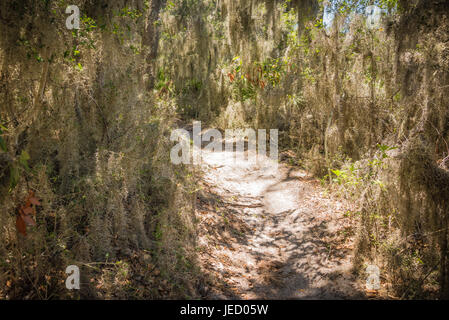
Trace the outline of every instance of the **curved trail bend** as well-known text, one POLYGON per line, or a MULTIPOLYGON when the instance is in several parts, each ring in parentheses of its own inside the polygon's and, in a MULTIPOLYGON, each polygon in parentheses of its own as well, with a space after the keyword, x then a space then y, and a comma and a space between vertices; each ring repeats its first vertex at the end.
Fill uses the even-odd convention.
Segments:
POLYGON ((344 218, 345 204, 329 197, 319 183, 305 172, 280 163, 277 173, 273 168, 269 159, 265 157, 257 164, 251 164, 246 161, 233 161, 232 152, 208 152, 203 150, 200 181, 201 189, 197 196, 196 209, 200 222, 199 231, 200 235, 199 244, 201 265, 204 271, 211 275, 211 282, 204 289, 204 298, 211 299, 334 299, 364 298, 361 288, 361 281, 351 274, 351 261, 353 246, 353 229, 348 218, 344 218))

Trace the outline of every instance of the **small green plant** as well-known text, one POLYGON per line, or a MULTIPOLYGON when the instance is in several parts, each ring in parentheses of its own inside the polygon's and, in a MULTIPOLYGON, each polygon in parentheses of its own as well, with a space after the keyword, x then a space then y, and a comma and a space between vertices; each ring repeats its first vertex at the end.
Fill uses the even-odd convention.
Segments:
POLYGON ((191 79, 187 81, 182 91, 184 94, 189 93, 198 93, 201 89, 203 86, 203 84, 201 80, 195 79, 191 79))
POLYGON ((261 63, 256 62, 256 66, 260 67, 262 71, 262 75, 264 79, 265 79, 274 87, 279 84, 283 76, 286 72, 287 60, 278 58, 268 58, 261 63))
POLYGON ((234 81, 233 92, 234 97, 239 100, 242 101, 255 98, 257 93, 256 92, 255 86, 249 82, 245 79, 239 79, 236 81, 234 81))
MULTIPOLYGON (((358 174, 358 170, 360 169, 356 168, 356 167, 354 163, 349 163, 344 166, 340 169, 331 169, 331 171, 335 177, 331 180, 341 186, 347 187, 352 189, 358 185, 362 180, 362 179, 358 174)), ((324 177, 327 179, 328 177, 329 176, 324 177)))

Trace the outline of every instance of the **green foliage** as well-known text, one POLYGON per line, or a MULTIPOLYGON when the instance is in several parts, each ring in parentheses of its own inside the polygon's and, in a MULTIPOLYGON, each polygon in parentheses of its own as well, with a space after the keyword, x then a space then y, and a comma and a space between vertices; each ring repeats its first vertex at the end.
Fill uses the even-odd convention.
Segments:
POLYGON ((314 83, 316 82, 316 78, 314 77, 313 70, 309 67, 305 67, 301 72, 301 76, 306 80, 313 84, 314 83))
POLYGON ((165 70, 161 69, 159 69, 157 73, 157 77, 158 83, 157 81, 156 88, 158 89, 164 85, 167 82, 168 78, 166 75, 165 70))
POLYGON ((334 12, 338 12, 345 15, 349 14, 352 12, 365 12, 366 7, 371 5, 375 5, 389 12, 395 12, 398 8, 398 0, 330 0, 330 9, 334 12))
POLYGON ((333 181, 340 185, 349 187, 353 187, 358 185, 362 180, 362 179, 357 173, 359 169, 356 168, 354 163, 350 163, 350 164, 346 166, 339 170, 338 169, 332 170, 331 171, 335 176, 333 179, 333 181))
MULTIPOLYGON (((340 169, 331 169, 332 177, 332 182, 342 187, 342 191, 351 197, 356 196, 360 190, 368 186, 378 186, 381 190, 385 190, 385 186, 383 182, 377 178, 380 174, 381 170, 386 169, 385 160, 389 158, 387 152, 393 150, 397 149, 397 147, 392 147, 378 143, 379 154, 372 159, 367 161, 366 164, 362 168, 359 164, 353 163, 350 158, 340 169)), ((327 175, 322 179, 322 183, 328 180, 329 176, 327 175)))
POLYGON ((292 7, 289 11, 288 9, 288 5, 287 5, 289 1, 286 1, 283 5, 284 11, 282 14, 281 21, 285 26, 286 27, 288 32, 293 32, 296 30, 297 22, 297 14, 296 10, 292 7))
POLYGON ((39 51, 43 47, 40 45, 33 45, 29 40, 24 37, 19 37, 18 41, 17 39, 17 44, 20 46, 24 47, 26 51, 26 55, 28 59, 33 59, 38 62, 43 62, 43 59, 39 51))
POLYGON ((245 75, 243 68, 243 63, 242 59, 238 56, 233 58, 231 65, 232 85, 232 94, 233 98, 240 101, 244 101, 249 99, 253 99, 257 96, 256 87, 245 75))
POLYGON ((23 150, 20 155, 18 162, 28 171, 30 170, 29 166, 28 165, 28 160, 30 160, 30 157, 28 153, 24 150, 23 150))
POLYGON ((20 176, 19 169, 17 165, 15 164, 11 164, 10 167, 10 183, 9 188, 10 192, 15 188, 19 180, 20 176))
POLYGON ((137 20, 138 19, 142 16, 142 12, 141 12, 137 9, 132 9, 126 6, 127 7, 122 8, 117 15, 121 17, 127 17, 133 20, 137 20))
POLYGON ((182 91, 184 94, 189 93, 199 93, 203 85, 202 81, 197 79, 189 79, 186 83, 184 87, 183 86, 182 91))
POLYGON ((391 147, 386 145, 378 144, 377 146, 381 153, 381 159, 385 159, 388 158, 387 152, 390 151, 397 149, 397 147, 391 147))
POLYGON ((166 5, 165 7, 165 11, 169 12, 170 14, 178 17, 182 19, 183 18, 187 17, 192 11, 195 12, 195 11, 200 9, 202 5, 202 1, 198 0, 178 0, 180 1, 169 0, 166 5))
POLYGON ((168 88, 171 82, 171 79, 170 79, 168 74, 167 71, 161 68, 161 69, 158 70, 156 80, 155 88, 158 90, 160 90, 164 88, 168 88))
POLYGON ((242 102, 249 99, 253 99, 257 96, 256 87, 245 78, 239 78, 233 82, 233 97, 237 100, 242 101, 242 102))
POLYGON ((256 63, 256 65, 261 66, 263 78, 268 80, 269 83, 274 87, 279 84, 283 76, 286 72, 287 61, 285 59, 277 58, 268 58, 261 63, 256 63))

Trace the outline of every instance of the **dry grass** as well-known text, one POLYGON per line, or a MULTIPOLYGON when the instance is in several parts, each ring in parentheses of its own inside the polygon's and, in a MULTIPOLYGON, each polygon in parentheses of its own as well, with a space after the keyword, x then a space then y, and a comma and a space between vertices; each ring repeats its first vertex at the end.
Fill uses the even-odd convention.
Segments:
MULTIPOLYGON (((12 299, 95 298, 146 298, 195 296, 196 289, 190 285, 202 276, 195 271, 193 251, 195 230, 191 197, 191 185, 185 168, 173 168, 169 160, 169 132, 176 117, 170 103, 161 101, 150 91, 146 91, 145 54, 137 52, 145 29, 145 15, 137 18, 130 14, 118 14, 126 6, 125 1, 109 1, 107 6, 100 11, 88 1, 74 1, 88 18, 82 20, 83 27, 76 35, 65 28, 65 7, 56 1, 40 2, 25 1, 19 9, 14 1, 2 2, 0 57, 1 87, 1 124, 7 129, 2 136, 8 150, 2 154, 0 216, 0 297, 12 299), (15 232, 15 209, 24 199, 29 190, 33 190, 43 203, 36 214, 37 228, 29 227, 26 238, 15 232), (71 264, 79 265, 82 275, 80 292, 71 292, 65 289, 65 268, 71 264), (10 186, 10 168, 18 168, 17 186, 10 186), (23 151, 29 153, 28 170, 18 162, 23 151)), ((144 9, 144 2, 138 1, 132 9, 144 9)))

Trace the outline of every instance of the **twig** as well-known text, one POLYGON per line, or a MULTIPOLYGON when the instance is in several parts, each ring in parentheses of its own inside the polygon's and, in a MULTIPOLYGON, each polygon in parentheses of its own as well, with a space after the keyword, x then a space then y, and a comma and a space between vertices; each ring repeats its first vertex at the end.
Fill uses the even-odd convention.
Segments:
POLYGON ((447 150, 449 156, 449 146, 445 138, 444 137, 439 131, 433 124, 430 120, 428 120, 429 122, 432 126, 437 132, 440 137, 441 135, 441 137, 445 143, 447 150))
POLYGON ((44 93, 48 75, 49 65, 49 61, 46 49, 45 52, 44 56, 46 60, 44 63, 42 71, 42 75, 40 81, 39 88, 35 96, 34 103, 34 108, 37 110, 41 103, 41 100, 44 93))
POLYGON ((227 204, 231 206, 241 207, 250 208, 257 208, 265 206, 262 204, 247 204, 239 203, 229 202, 225 202, 225 204, 227 204))
POLYGON ((325 150, 326 166, 327 164, 329 182, 332 186, 332 177, 331 173, 329 156, 328 151, 328 139, 327 137, 328 131, 330 128, 333 116, 333 109, 328 120, 327 126, 324 135, 324 146, 325 150))
MULTIPOLYGON (((425 277, 420 280, 419 281, 419 282, 420 287, 423 283, 428 277, 436 268, 440 263, 441 259, 440 258, 437 262, 430 270, 425 276, 425 277)), ((405 291, 401 297, 401 299, 405 298, 406 294, 409 292, 411 287, 408 287, 406 291, 405 291)))

